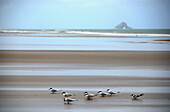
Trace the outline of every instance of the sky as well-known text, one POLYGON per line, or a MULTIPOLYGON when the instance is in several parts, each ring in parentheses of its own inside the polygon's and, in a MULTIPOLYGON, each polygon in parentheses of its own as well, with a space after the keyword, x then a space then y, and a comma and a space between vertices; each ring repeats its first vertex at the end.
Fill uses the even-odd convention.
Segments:
POLYGON ((122 22, 126 22, 129 26, 135 29, 170 29, 170 0, 0 0, 0 29, 112 29, 118 24, 122 22))

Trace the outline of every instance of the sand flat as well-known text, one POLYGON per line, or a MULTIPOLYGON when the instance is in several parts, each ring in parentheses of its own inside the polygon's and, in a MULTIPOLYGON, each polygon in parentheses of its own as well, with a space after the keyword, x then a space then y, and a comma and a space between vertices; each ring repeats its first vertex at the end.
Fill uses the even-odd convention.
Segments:
POLYGON ((1 112, 8 112, 37 111, 39 112, 56 111, 70 112, 79 111, 103 112, 102 111, 132 112, 137 109, 142 112, 148 112, 152 111, 159 112, 169 112, 170 98, 169 96, 170 92, 170 78, 168 74, 167 77, 161 77, 162 73, 170 73, 169 72, 169 64, 170 53, 167 51, 114 51, 66 51, 50 50, 52 51, 42 50, 36 50, 38 51, 30 50, 1 50, 0 55, 1 59, 0 68, 1 73, 0 78, 0 108, 1 112), (88 91, 95 93, 99 90, 105 91, 108 87, 116 91, 122 92, 118 95, 103 98, 98 96, 91 101, 87 101, 83 96, 83 91, 88 91), (70 105, 64 104, 63 100, 62 91, 66 91, 77 94, 78 101, 70 105), (130 94, 135 92, 136 93, 145 93, 144 97, 136 101, 131 100, 130 94), (56 94, 50 94, 48 90, 49 87, 54 87, 60 89, 60 92, 56 94), (142 71, 140 73, 132 72, 134 69, 142 71), (80 73, 84 70, 86 74, 80 73), (123 72, 119 72, 122 70, 126 70, 123 72), (73 75, 78 71, 77 75, 73 75), (44 71, 45 75, 41 75, 44 71), (157 76, 153 74, 157 72, 157 76), (120 71, 116 72, 118 68, 120 71), (74 72, 69 74, 72 70, 74 72), (159 73, 158 70, 162 70, 159 73), (63 71, 69 71, 66 73, 63 71), (89 70, 90 73, 86 72, 89 70), (146 72, 149 76, 147 77, 146 72), (141 74, 145 73, 145 75, 141 74), (128 75, 121 75, 126 74, 128 75))
POLYGON ((82 96, 83 91, 68 91, 77 94, 76 98, 80 100, 69 105, 68 104, 64 104, 62 95, 60 94, 51 94, 46 91, 37 91, 33 90, 35 91, 0 91, 1 93, 0 104, 0 109, 2 112, 7 111, 35 111, 35 110, 39 112, 42 111, 52 111, 50 110, 57 111, 61 111, 65 112, 70 111, 81 111, 79 110, 86 111, 98 111, 100 112, 104 110, 109 111, 133 112, 134 109, 140 109, 141 112, 145 110, 145 112, 153 111, 160 112, 158 111, 168 112, 170 104, 168 99, 170 98, 168 94, 146 94, 143 98, 136 101, 131 100, 129 97, 130 97, 130 93, 121 93, 117 95, 110 97, 103 97, 105 98, 99 97, 99 96, 90 101, 88 101, 82 96))
POLYGON ((153 65, 151 66, 158 65, 170 65, 169 61, 168 61, 170 58, 170 52, 168 51, 105 51, 85 50, 71 50, 73 51, 67 50, 0 50, 0 59, 1 63, 5 62, 17 62, 17 63, 21 62, 25 62, 30 63, 30 62, 45 63, 61 63, 61 64, 65 63, 70 64, 68 63, 76 64, 81 63, 86 64, 101 64, 109 65, 109 64, 117 66, 137 66, 148 65, 146 66, 153 65))
MULTIPOLYGON (((35 42, 33 46, 26 41, 29 38, 23 37, 23 38, 29 48, 37 46, 38 48, 35 50, 30 49, 26 50, 21 40, 17 43, 19 41, 8 41, 12 38, 5 38, 1 45, 0 56, 0 112, 35 112, 33 111, 41 112, 57 111, 68 112, 84 112, 88 111, 93 112, 101 112, 105 111, 108 112, 112 111, 119 112, 136 112, 137 109, 140 112, 170 112, 170 61, 169 63, 170 53, 167 47, 165 50, 156 49, 147 51, 147 44, 153 45, 149 43, 142 44, 139 42, 138 50, 134 48, 137 44, 131 46, 133 50, 117 50, 112 46, 111 50, 101 49, 95 50, 94 46, 89 46, 90 50, 85 48, 76 50, 72 49, 63 50, 62 47, 56 50, 59 44, 59 42, 55 45, 50 38, 42 37, 46 40, 52 42, 48 45, 44 45, 44 43, 38 44, 35 42), (103 98, 98 96, 91 101, 87 101, 83 96, 84 91, 95 93, 100 90, 104 91, 109 88, 115 91, 120 91, 120 94, 110 97, 105 97, 103 98), (62 91, 67 91, 76 94, 77 101, 70 105, 64 104, 63 100, 62 91), (144 93, 145 95, 140 99, 135 101, 131 100, 130 95, 133 93, 144 93), (60 92, 56 94, 50 94, 48 90, 51 86, 60 90, 60 92), (48 46, 57 47, 53 50, 43 49, 45 47, 51 48, 48 46), (139 50, 140 46, 144 46, 145 50, 139 50), (17 50, 16 47, 22 48, 22 50, 17 50), (15 48, 12 50, 8 50, 8 48, 15 48)), ((99 40, 97 39, 92 39, 90 45, 99 40)), ((102 38, 96 47, 102 46, 102 38)), ((153 44, 158 47, 163 46, 158 43, 153 44)), ((66 43, 61 46, 70 47, 66 43)), ((76 47, 78 41, 75 41, 75 48, 76 47)), ((109 40, 109 44, 113 44, 110 40, 109 40)), ((167 42, 165 46, 170 46, 167 42)), ((120 44, 118 47, 126 44, 120 44)), ((15 38, 20 39, 22 38, 15 37, 15 38)), ((42 39, 40 36, 38 40, 42 39)), ((125 41, 129 43, 129 40, 125 41)), ((130 43, 126 45, 133 44, 130 43)))

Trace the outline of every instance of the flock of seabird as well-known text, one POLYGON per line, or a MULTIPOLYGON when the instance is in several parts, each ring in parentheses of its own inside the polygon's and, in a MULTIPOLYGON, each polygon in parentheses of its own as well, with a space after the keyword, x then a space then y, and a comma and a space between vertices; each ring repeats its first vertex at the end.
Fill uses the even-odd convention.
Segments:
MULTIPOLYGON (((114 92, 109 89, 107 89, 106 92, 99 91, 95 94, 89 93, 90 92, 85 92, 83 93, 87 100, 90 100, 94 97, 98 96, 98 95, 102 97, 107 96, 111 96, 119 93, 121 92, 114 92)), ((78 101, 77 99, 73 98, 70 97, 75 96, 77 95, 75 94, 64 92, 62 92, 62 94, 64 98, 64 102, 68 104, 71 102, 78 101)), ((145 94, 131 94, 132 100, 136 100, 140 97, 144 95, 145 94)), ((57 92, 58 92, 60 91, 52 88, 50 88, 49 91, 53 94, 57 92)))

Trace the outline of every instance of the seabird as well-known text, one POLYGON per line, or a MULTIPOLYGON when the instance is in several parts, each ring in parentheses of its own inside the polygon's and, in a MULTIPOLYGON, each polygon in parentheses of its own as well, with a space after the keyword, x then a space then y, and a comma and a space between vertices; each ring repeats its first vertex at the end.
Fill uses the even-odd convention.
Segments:
MULTIPOLYGON (((64 97, 68 97, 73 96, 73 94, 64 92, 62 93, 64 97)), ((75 93, 74 96, 76 96, 75 93)))
POLYGON ((77 99, 74 99, 70 97, 66 97, 65 99, 64 97, 64 102, 67 102, 68 105, 70 102, 77 101, 77 99))
MULTIPOLYGON (((105 91, 111 95, 116 94, 116 92, 111 91, 112 90, 108 89, 105 91)), ((121 93, 119 92, 117 92, 117 93, 121 93)))
POLYGON ((89 100, 93 97, 97 96, 99 94, 89 94, 88 92, 84 92, 84 96, 88 99, 86 100, 89 100))
POLYGON ((143 94, 131 94, 131 96, 133 100, 137 100, 138 98, 139 97, 145 95, 143 94))
POLYGON ((50 92, 54 94, 56 92, 58 92, 58 90, 52 88, 48 89, 50 90, 50 92))
POLYGON ((111 94, 100 91, 98 91, 98 94, 102 96, 102 97, 106 96, 110 96, 111 94))

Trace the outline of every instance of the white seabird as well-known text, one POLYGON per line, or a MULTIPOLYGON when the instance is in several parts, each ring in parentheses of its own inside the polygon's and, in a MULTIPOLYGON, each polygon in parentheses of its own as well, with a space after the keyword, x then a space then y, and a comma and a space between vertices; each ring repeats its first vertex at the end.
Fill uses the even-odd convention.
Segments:
POLYGON ((111 94, 100 91, 98 91, 98 94, 102 96, 102 97, 106 96, 110 96, 111 94))
POLYGON ((137 100, 139 97, 145 95, 143 94, 131 94, 131 96, 133 100, 137 100))
MULTIPOLYGON (((68 97, 73 96, 73 94, 64 92, 62 93, 64 97, 68 97)), ((74 96, 76 96, 75 93, 74 96)))
POLYGON ((97 96, 99 94, 89 94, 88 92, 84 92, 84 96, 88 99, 86 100, 89 100, 93 97, 97 96))
POLYGON ((119 92, 114 92, 109 89, 108 89, 105 91, 111 95, 118 93, 121 93, 119 92))
POLYGON ((50 92, 54 94, 56 92, 58 92, 58 90, 52 88, 48 89, 50 90, 50 92))
POLYGON ((79 101, 76 99, 74 99, 70 97, 66 97, 65 99, 64 97, 64 102, 67 102, 68 105, 69 103, 75 101, 79 101))

